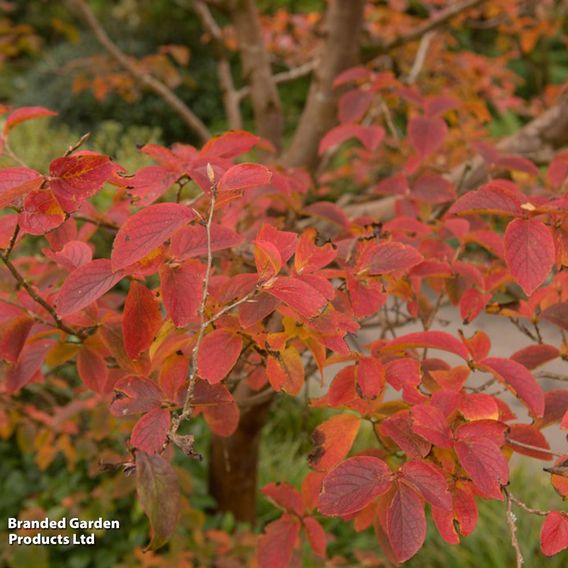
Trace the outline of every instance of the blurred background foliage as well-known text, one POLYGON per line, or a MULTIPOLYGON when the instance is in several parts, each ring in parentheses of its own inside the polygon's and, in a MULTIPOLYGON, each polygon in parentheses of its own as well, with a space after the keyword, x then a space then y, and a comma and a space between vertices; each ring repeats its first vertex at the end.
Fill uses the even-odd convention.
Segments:
MULTIPOLYGON (((136 147, 148 143, 196 142, 178 118, 158 97, 142 92, 136 100, 128 100, 113 92, 97 98, 89 88, 77 92, 75 73, 81 62, 100 53, 100 47, 66 7, 66 3, 47 0, 13 0, 0 2, 0 33, 10 37, 10 44, 0 44, 0 103, 16 106, 41 105, 58 111, 58 118, 21 125, 12 135, 11 145, 32 167, 46 171, 50 161, 86 132, 93 133, 84 147, 108 154, 130 172, 148 163, 136 147)), ((0 563, 12 568, 59 567, 169 566, 167 557, 141 553, 147 538, 147 521, 138 505, 133 506, 134 481, 120 472, 100 473, 101 446, 72 437, 47 459, 38 450, 38 444, 52 444, 30 420, 13 429, 0 428, 0 515, 3 530, 8 517, 32 518, 74 516, 120 520, 122 529, 99 534, 99 547, 0 547, 0 563)), ((91 2, 112 38, 128 53, 138 57, 156 53, 162 45, 182 44, 188 48, 189 63, 177 67, 181 80, 175 91, 214 132, 222 132, 225 126, 211 49, 202 42, 202 30, 187 0, 95 0, 91 2)), ((247 528, 237 527, 229 516, 203 514, 213 505, 207 491, 206 466, 185 460, 177 464, 184 491, 184 520, 167 554, 189 549, 192 564, 212 566, 221 546, 216 530, 223 529, 236 536, 230 548, 248 559, 247 528)), ((310 433, 323 418, 322 410, 307 410, 302 401, 279 397, 263 435, 260 468, 260 486, 281 479, 297 485, 307 472, 306 454, 311 450, 310 433)), ((447 546, 431 526, 425 547, 408 565, 412 567, 508 567, 515 563, 502 502, 480 503, 480 521, 474 533, 458 547, 447 546)), ((520 78, 516 94, 527 101, 541 92, 549 82, 560 83, 568 77, 568 53, 563 42, 553 38, 508 64, 520 78)), ((337 535, 329 550, 352 566, 387 565, 383 558, 358 558, 356 550, 377 549, 371 529, 357 535, 349 524, 324 518, 327 529, 337 535)), ((566 554, 544 560, 539 551, 540 517, 518 514, 519 537, 529 568, 566 566, 566 554)), ((520 467, 513 474, 512 488, 517 496, 534 507, 546 509, 558 501, 546 479, 520 467)), ((288 125, 299 116, 309 84, 308 77, 280 87, 288 125)), ((459 33, 459 49, 473 49, 490 55, 498 49, 492 29, 465 29, 459 33)), ((296 12, 321 11, 324 0, 259 0, 260 9, 273 14, 280 9, 296 12)), ((489 129, 498 137, 515 131, 526 118, 509 111, 495 117, 489 129)), ((277 517, 278 511, 263 498, 259 500, 259 527, 277 517)), ((206 457, 209 432, 200 422, 194 432, 200 452, 206 457)), ((130 424, 109 425, 110 415, 81 417, 127 433, 130 424)), ((251 125, 252 114, 245 104, 245 127, 251 125)), ((304 555, 304 566, 317 566, 310 555, 304 555)), ((410 9, 420 13, 420 2, 409 1, 410 9)), ((239 64, 236 55, 233 62, 238 75, 239 64)))

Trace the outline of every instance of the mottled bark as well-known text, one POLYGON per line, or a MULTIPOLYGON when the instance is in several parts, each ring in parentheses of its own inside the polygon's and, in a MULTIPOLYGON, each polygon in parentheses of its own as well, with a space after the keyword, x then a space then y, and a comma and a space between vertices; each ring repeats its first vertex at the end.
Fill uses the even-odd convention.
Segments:
POLYGON ((326 16, 325 29, 326 37, 320 52, 319 63, 314 73, 307 101, 303 113, 288 150, 284 153, 282 161, 286 166, 297 167, 305 167, 313 171, 318 164, 318 149, 321 138, 333 127, 337 120, 337 110, 338 94, 333 85, 334 79, 343 71, 357 64, 365 0, 331 0, 326 16))
POLYGON ((251 89, 250 93, 255 120, 256 133, 272 142, 279 149, 281 145, 283 125, 280 97, 272 73, 269 57, 263 39, 262 30, 255 0, 233 0, 228 2, 224 6, 228 13, 236 32, 244 77, 251 89))

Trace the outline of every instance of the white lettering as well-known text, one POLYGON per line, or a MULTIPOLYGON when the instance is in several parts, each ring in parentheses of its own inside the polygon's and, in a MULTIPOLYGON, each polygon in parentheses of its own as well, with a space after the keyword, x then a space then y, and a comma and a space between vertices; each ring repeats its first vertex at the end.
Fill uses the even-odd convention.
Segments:
POLYGON ((8 529, 13 529, 17 528, 18 522, 19 521, 15 518, 8 518, 8 529))

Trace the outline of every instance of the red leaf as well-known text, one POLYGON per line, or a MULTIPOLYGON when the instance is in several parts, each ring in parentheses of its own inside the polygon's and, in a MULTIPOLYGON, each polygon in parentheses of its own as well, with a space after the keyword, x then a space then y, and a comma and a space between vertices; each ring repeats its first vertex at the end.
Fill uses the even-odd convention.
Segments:
POLYGON ((479 367, 490 372, 524 402, 535 417, 542 417, 544 410, 544 395, 540 386, 532 374, 522 365, 510 359, 498 358, 486 358, 479 363, 479 367))
POLYGON ((227 132, 211 139, 204 145, 200 153, 203 156, 213 156, 219 158, 230 159, 243 154, 249 151, 261 141, 259 137, 248 132, 240 130, 236 130, 227 132))
POLYGON ((218 191, 223 192, 249 190, 256 187, 268 185, 271 181, 272 175, 271 171, 264 166, 252 163, 242 163, 231 167, 225 172, 219 181, 218 186, 218 191))
POLYGON ((22 231, 28 234, 37 235, 43 235, 62 225, 65 220, 65 214, 59 203, 50 190, 37 190, 27 194, 23 203, 23 208, 21 212, 18 216, 18 222, 22 231))
POLYGON ((105 361, 103 357, 93 349, 83 345, 77 356, 77 370, 80 378, 89 389, 99 394, 106 394, 106 387, 108 375, 108 369, 105 361))
POLYGON ((511 357, 511 359, 525 366, 527 369, 532 370, 548 362, 560 357, 560 352, 556 347, 546 344, 534 344, 515 352, 511 357))
POLYGON ((95 194, 112 175, 114 170, 112 164, 107 156, 92 154, 83 154, 58 158, 52 161, 50 165, 50 187, 63 208, 68 212, 75 211, 79 206, 81 201, 95 194))
POLYGON ((227 388, 222 384, 211 385, 207 382, 202 380, 198 380, 195 386, 194 397, 195 411, 202 412, 209 427, 216 435, 225 437, 233 434, 238 426, 239 420, 239 409, 233 397, 227 388))
POLYGON ((464 292, 459 301, 460 315, 465 325, 475 320, 490 300, 492 295, 488 294, 485 294, 474 288, 470 288, 464 292))
POLYGON ((81 266, 72 272, 66 279, 56 299, 56 306, 58 314, 62 317, 76 312, 88 306, 93 302, 102 296, 121 280, 123 276, 123 272, 113 272, 111 269, 111 262, 107 259, 97 259, 81 266))
POLYGON ((204 336, 199 349, 197 358, 199 375, 211 384, 216 384, 223 380, 229 373, 239 358, 243 345, 242 338, 234 333, 223 329, 217 329, 204 336))
POLYGON ((278 392, 283 391, 291 395, 297 395, 301 390, 304 385, 304 365, 302 359, 295 347, 289 347, 273 355, 269 355, 267 359, 266 374, 273 389, 278 392))
POLYGON ((555 258, 555 249, 553 237, 548 227, 541 222, 534 219, 514 219, 507 227, 504 240, 505 252, 505 260, 512 275, 528 297, 546 280, 554 264, 555 258))
POLYGON ((384 129, 379 126, 365 126, 354 124, 343 124, 331 129, 321 140, 319 146, 319 153, 320 155, 330 149, 335 147, 352 138, 357 138, 365 147, 369 151, 375 151, 384 137, 385 133, 384 129))
POLYGON ((513 183, 503 180, 495 180, 484 185, 479 189, 475 191, 469 191, 458 199, 450 209, 448 215, 465 215, 482 213, 512 216, 520 216, 523 212, 521 205, 527 201, 524 195, 513 183))
POLYGON ((361 393, 362 397, 368 399, 374 399, 382 393, 385 382, 385 371, 384 367, 380 361, 372 357, 361 357, 358 362, 356 373, 356 381, 361 393))
POLYGON ((550 184, 556 187, 560 188, 565 180, 568 176, 568 151, 563 151, 556 156, 550 164, 547 173, 547 178, 550 184))
POLYGON ((499 408, 493 396, 482 393, 467 394, 463 393, 462 396, 462 400, 459 407, 459 410, 467 420, 476 421, 487 419, 492 420, 497 420, 499 417, 499 408))
POLYGON ((141 352, 148 349, 160 327, 161 323, 161 319, 160 306, 153 293, 143 285, 133 280, 125 302, 123 314, 123 334, 125 350, 130 358, 136 359, 141 352))
POLYGON ((311 436, 315 447, 308 457, 309 465, 313 468, 322 471, 328 470, 340 462, 347 454, 351 448, 358 432, 361 422, 359 417, 349 414, 341 414, 332 417, 318 426, 311 436))
POLYGON ((269 242, 277 248, 283 263, 287 263, 296 249, 298 238, 297 234, 289 231, 282 231, 278 230, 271 225, 264 223, 259 230, 256 237, 257 241, 269 242))
POLYGON ((22 314, 12 318, 2 323, 2 327, 0 331, 0 359, 14 363, 16 362, 35 321, 24 312, 22 314))
POLYGON ((271 483, 262 488, 262 493, 274 503, 285 510, 296 514, 300 517, 304 515, 304 506, 300 495, 296 489, 291 485, 287 483, 271 483))
POLYGON ((170 411, 159 408, 155 408, 140 418, 133 428, 130 440, 131 446, 150 454, 155 454, 160 453, 167 439, 167 435, 170 427, 170 411))
POLYGON ((458 439, 455 443, 455 450, 461 465, 470 477, 477 488, 487 497, 503 501, 501 486, 508 484, 508 464, 498 446, 488 438, 482 437, 461 439, 458 433, 458 439))
POLYGON ((415 405, 411 410, 412 424, 412 429, 414 432, 435 445, 444 448, 452 448, 452 442, 451 433, 446 418, 440 410, 432 405, 415 405))
POLYGON ((440 204, 455 200, 456 196, 453 185, 447 180, 441 176, 434 174, 424 174, 414 181, 410 195, 414 199, 431 204, 440 204))
POLYGON ((179 172, 170 170, 164 167, 155 165, 144 167, 137 171, 133 177, 127 179, 130 193, 135 196, 137 205, 148 205, 163 195, 179 177, 179 172))
POLYGON ((448 510, 452 510, 452 498, 448 488, 448 483, 444 475, 439 468, 430 462, 423 460, 418 460, 414 459, 405 463, 401 470, 405 480, 412 484, 432 506, 448 510))
POLYGON ((181 501, 177 476, 171 465, 160 455, 149 455, 141 451, 136 451, 136 481, 138 498, 142 508, 149 519, 151 528, 151 541, 147 548, 151 550, 156 550, 165 544, 175 531, 181 501))
POLYGON ((351 302, 351 306, 357 319, 361 319, 377 313, 386 302, 387 296, 382 287, 381 283, 375 281, 371 279, 367 281, 360 280, 347 276, 347 288, 351 302))
POLYGON ((112 267, 114 271, 124 268, 140 260, 170 237, 177 229, 193 218, 194 214, 190 208, 176 203, 159 203, 145 208, 129 218, 119 230, 114 241, 111 257, 112 267))
POLYGON ((321 247, 316 246, 315 242, 316 234, 315 229, 308 229, 303 232, 298 241, 294 261, 294 265, 295 271, 299 274, 313 273, 318 271, 327 265, 335 259, 337 253, 333 245, 329 243, 321 247))
POLYGON ((282 267, 282 260, 279 252, 276 246, 270 242, 266 241, 256 240, 254 243, 254 258, 259 280, 265 282, 276 276, 280 271, 282 267))
POLYGON ((325 558, 327 542, 325 531, 319 522, 312 517, 305 517, 303 520, 307 538, 310 545, 315 554, 323 558, 325 558))
POLYGON ((406 271, 423 261, 422 255, 413 247, 407 246, 397 242, 384 242, 376 246, 368 248, 362 256, 358 264, 360 268, 367 270, 370 275, 388 274, 397 271, 406 271))
POLYGON ((143 377, 135 376, 129 376, 118 380, 114 386, 114 397, 110 406, 111 413, 116 416, 120 416, 145 413, 160 406, 162 395, 160 388, 151 380, 143 377))
POLYGON ((567 548, 568 548, 568 515, 558 512, 550 512, 547 516, 542 526, 540 538, 541 546, 543 554, 547 556, 551 556, 567 548))
POLYGON ((281 518, 267 525, 265 532, 258 541, 257 550, 257 559, 259 568, 286 568, 289 564, 291 560, 294 548, 298 542, 300 527, 300 521, 295 517, 285 513, 281 518))
POLYGON ((555 304, 551 305, 541 312, 541 317, 546 320, 554 324, 563 329, 568 331, 568 302, 562 302, 555 304))
POLYGON ((410 412, 406 409, 386 418, 380 425, 380 435, 389 437, 407 454, 412 457, 425 457, 431 450, 431 444, 413 432, 411 426, 410 412))
POLYGON ((377 458, 369 456, 356 456, 344 461, 331 471, 324 479, 322 489, 318 502, 318 508, 323 515, 330 516, 346 516, 361 510, 374 500, 378 496, 386 492, 391 484, 391 473, 385 462, 377 458))
POLYGON ((60 251, 53 253, 50 250, 45 252, 46 256, 49 256, 61 266, 70 271, 74 270, 82 265, 86 264, 92 260, 92 251, 90 246, 86 243, 81 241, 71 240, 66 243, 60 251))
POLYGON ((57 115, 57 113, 41 106, 34 106, 32 107, 21 107, 11 112, 8 116, 4 124, 3 131, 4 135, 7 135, 11 129, 22 122, 37 118, 57 115))
POLYGON ((309 319, 318 315, 327 304, 326 298, 316 289, 304 282, 296 278, 280 276, 276 280, 269 288, 265 288, 266 292, 270 294, 288 305, 294 309, 302 316, 309 319))
MULTIPOLYGON (((176 231, 172 237, 170 251, 175 258, 179 260, 183 260, 193 257, 207 255, 208 250, 207 243, 207 232, 205 227, 201 225, 193 225, 183 227, 176 231)), ((215 252, 229 248, 233 248, 243 243, 243 238, 233 230, 218 224, 211 224, 211 251, 215 252)))
POLYGON ((404 482, 400 481, 396 485, 397 489, 388 508, 386 518, 386 529, 389 541, 397 562, 402 563, 414 556, 422 546, 426 533, 426 522, 424 510, 424 504, 420 496, 404 482))
POLYGON ((437 151, 443 143, 446 137, 448 130, 446 123, 441 117, 415 117, 410 120, 408 127, 408 133, 409 141, 421 157, 426 157, 437 151))
POLYGON ((338 107, 338 113, 339 121, 342 123, 358 122, 366 113, 373 99, 373 93, 369 90, 364 90, 357 88, 344 93, 340 98, 338 107))
POLYGON ((505 444, 505 433, 507 430, 507 425, 504 423, 496 420, 486 419, 463 424, 459 428, 459 436, 461 440, 470 439, 487 438, 500 447, 505 444))
POLYGON ((250 300, 243 304, 239 308, 239 322, 243 328, 248 328, 261 321, 267 316, 275 310, 280 303, 276 298, 264 293, 260 293, 250 300))
POLYGON ((161 292, 166 311, 176 326, 183 327, 196 320, 202 297, 203 289, 203 284, 206 268, 201 262, 190 259, 178 266, 165 264, 160 270, 161 292))
POLYGON ((542 433, 535 426, 527 424, 512 424, 507 435, 507 445, 516 452, 537 459, 547 461, 552 459, 550 452, 542 452, 524 447, 524 445, 528 445, 537 448, 542 448, 545 450, 550 450, 550 445, 542 433), (518 445, 514 442, 518 442, 523 445, 518 445))
POLYGON ((437 331, 426 331, 407 334, 390 341, 385 349, 389 351, 394 350, 399 351, 414 348, 425 348, 438 349, 452 353, 466 360, 469 360, 469 353, 463 343, 448 333, 437 331))
POLYGON ((545 410, 542 420, 538 421, 539 426, 543 428, 549 425, 560 422, 568 410, 568 390, 562 389, 555 389, 545 393, 545 410))
POLYGON ((40 370, 45 356, 49 350, 54 344, 53 340, 45 339, 41 339, 25 344, 19 354, 16 362, 5 371, 5 377, 6 391, 11 394, 16 392, 29 383, 40 370))
POLYGON ((33 190, 37 190, 41 186, 43 179, 40 173, 28 168, 22 167, 15 167, 13 168, 6 168, 0 169, 0 209, 12 204, 17 198, 33 190))

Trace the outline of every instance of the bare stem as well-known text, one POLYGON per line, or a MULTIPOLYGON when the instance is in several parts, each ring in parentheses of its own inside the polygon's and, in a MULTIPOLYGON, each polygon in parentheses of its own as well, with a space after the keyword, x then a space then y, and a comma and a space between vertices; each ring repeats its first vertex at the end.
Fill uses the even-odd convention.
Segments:
POLYGON ((512 506, 511 508, 512 501, 511 497, 507 489, 505 487, 503 491, 505 495, 507 507, 507 522, 510 530, 511 536, 511 542, 516 554, 516 564, 517 568, 522 568, 524 563, 524 559, 520 547, 517 536, 516 517, 512 511, 512 506))
POLYGON ((507 493, 510 500, 525 511, 531 514, 542 516, 547 516, 549 512, 541 510, 532 508, 527 505, 511 493, 509 489, 507 489, 507 493))
POLYGON ((174 434, 178 429, 180 424, 185 420, 191 417, 193 410, 193 401, 195 388, 195 384, 197 379, 197 358, 202 339, 210 321, 205 319, 205 311, 208 295, 209 282, 212 269, 212 264, 211 227, 215 208, 217 187, 214 183, 211 189, 211 197, 208 218, 206 224, 207 248, 207 265, 203 285, 201 302, 199 310, 200 326, 197 335, 197 339, 192 351, 189 375, 189 381, 184 404, 181 414, 173 421, 172 430, 174 434))
POLYGON ((43 307, 52 317, 57 327, 66 333, 84 339, 85 336, 83 331, 73 329, 68 326, 61 320, 53 307, 34 290, 32 286, 28 283, 5 253, 0 255, 0 259, 5 265, 16 280, 34 301, 43 307))

